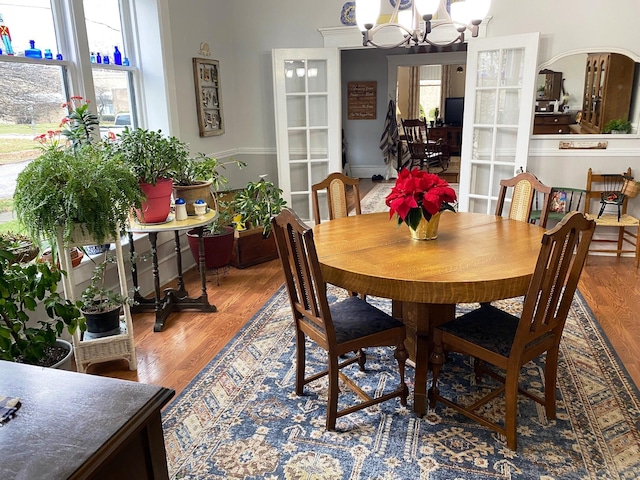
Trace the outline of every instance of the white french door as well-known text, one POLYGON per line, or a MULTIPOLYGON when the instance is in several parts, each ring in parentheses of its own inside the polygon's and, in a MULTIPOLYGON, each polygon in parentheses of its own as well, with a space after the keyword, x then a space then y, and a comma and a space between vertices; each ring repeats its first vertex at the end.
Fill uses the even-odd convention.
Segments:
POLYGON ((526 171, 530 135, 532 127, 539 32, 519 35, 477 39, 469 42, 467 57, 467 71, 465 91, 464 124, 462 144, 460 182, 459 209, 465 211, 493 214, 497 200, 500 179, 513 177, 519 170, 526 171))
MULTIPOLYGON (((319 48, 315 49, 276 49, 272 51, 278 168, 278 184, 289 207, 293 208, 302 220, 309 222, 313 219, 311 186, 327 177, 329 173, 342 170, 341 136, 340 57, 338 48, 319 48)), ((321 206, 328 203, 320 199, 321 206)))

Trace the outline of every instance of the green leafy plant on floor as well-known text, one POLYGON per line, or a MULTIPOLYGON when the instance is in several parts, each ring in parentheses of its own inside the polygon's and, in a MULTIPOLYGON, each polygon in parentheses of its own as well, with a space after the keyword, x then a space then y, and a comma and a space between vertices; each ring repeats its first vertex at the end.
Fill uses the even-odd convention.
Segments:
POLYGON ((283 191, 277 187, 272 182, 262 179, 256 182, 249 182, 245 188, 236 193, 230 203, 230 207, 235 215, 240 215, 242 223, 254 228, 259 227, 263 227, 263 236, 267 237, 270 233, 270 218, 274 215, 279 214, 286 206, 286 202, 282 197, 283 191))

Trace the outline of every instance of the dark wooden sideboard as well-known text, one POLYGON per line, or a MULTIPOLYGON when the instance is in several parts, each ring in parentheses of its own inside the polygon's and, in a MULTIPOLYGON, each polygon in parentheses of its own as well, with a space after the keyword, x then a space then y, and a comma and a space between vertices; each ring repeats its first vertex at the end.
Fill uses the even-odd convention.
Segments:
POLYGON ((566 134, 571 133, 570 125, 575 123, 574 115, 569 113, 536 113, 534 119, 533 134, 566 134))
POLYGON ((171 399, 175 392, 167 388, 86 374, 0 361, 0 396, 20 397, 22 404, 15 417, 0 428, 0 478, 5 479, 147 479, 167 479, 168 475, 160 409, 171 399))
POLYGON ((439 126, 429 127, 428 132, 429 139, 434 141, 442 138, 445 142, 449 144, 451 154, 457 156, 461 155, 462 135, 462 126, 457 126, 445 125, 438 127, 439 126))

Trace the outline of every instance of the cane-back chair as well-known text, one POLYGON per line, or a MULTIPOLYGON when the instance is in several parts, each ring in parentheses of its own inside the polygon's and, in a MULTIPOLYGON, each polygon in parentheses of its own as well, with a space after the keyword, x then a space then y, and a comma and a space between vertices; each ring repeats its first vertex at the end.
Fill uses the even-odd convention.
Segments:
POLYGON ((349 211, 348 204, 347 186, 351 186, 353 195, 351 196, 354 202, 356 214, 361 214, 361 210, 359 184, 359 179, 355 178, 349 177, 339 172, 330 173, 324 180, 316 184, 312 185, 312 199, 314 214, 314 219, 317 224, 321 223, 322 218, 319 197, 322 191, 326 189, 326 195, 328 207, 328 219, 331 220, 348 216, 349 211))
POLYGON ((429 394, 431 409, 438 401, 460 412, 479 423, 506 436, 507 447, 515 451, 517 444, 516 434, 518 393, 522 393, 545 407, 547 419, 554 419, 556 412, 556 378, 560 339, 595 228, 595 223, 578 212, 571 212, 565 216, 558 225, 544 234, 538 260, 524 300, 520 318, 488 304, 441 325, 434 330, 434 348, 431 358, 433 366, 433 382, 429 394), (459 402, 441 396, 438 384, 441 368, 444 362, 444 352, 457 352, 474 357, 476 381, 480 382, 482 375, 486 373, 500 382, 500 386, 480 398, 481 390, 467 403, 459 402), (518 381, 522 366, 546 352, 544 372, 544 398, 520 387, 518 381), (484 414, 483 406, 504 392, 504 418, 502 423, 496 423, 484 414), (504 375, 486 367, 485 362, 505 371, 504 375))
POLYGON ((339 417, 399 396, 402 405, 406 405, 408 392, 404 376, 406 360, 408 356, 404 343, 406 336, 405 326, 399 321, 357 297, 353 296, 329 305, 327 297, 326 285, 323 279, 313 237, 313 230, 302 222, 293 210, 287 208, 272 219, 271 223, 284 273, 296 330, 296 393, 301 396, 305 385, 324 376, 328 376, 328 392, 326 426, 327 430, 334 430, 339 417), (394 355, 398 363, 400 379, 399 385, 393 390, 375 397, 368 395, 340 370, 344 367, 358 361, 360 370, 364 371, 366 359, 363 348, 379 346, 395 347, 394 355), (305 341, 307 337, 327 352, 328 368, 307 377, 305 371, 305 341), (363 400, 359 403, 340 409, 338 404, 339 378, 363 400))
POLYGON ((534 198, 539 192, 543 197, 542 207, 540 211, 540 226, 545 227, 548 219, 549 207, 549 203, 552 187, 545 185, 541 182, 532 174, 527 172, 523 172, 512 178, 500 180, 500 187, 498 199, 496 207, 495 215, 502 216, 507 192, 508 188, 513 188, 508 218, 528 222, 530 222, 534 198))

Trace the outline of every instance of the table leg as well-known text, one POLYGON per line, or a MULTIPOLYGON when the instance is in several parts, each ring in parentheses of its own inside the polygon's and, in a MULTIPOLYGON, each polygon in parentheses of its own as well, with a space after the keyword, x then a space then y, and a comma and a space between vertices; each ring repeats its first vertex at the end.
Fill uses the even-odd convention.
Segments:
POLYGON ((410 358, 415 362, 414 397, 414 412, 420 415, 425 415, 427 407, 427 390, 428 362, 432 347, 433 328, 455 317, 455 304, 430 304, 392 301, 392 314, 403 321, 407 328, 407 339, 406 343, 410 358))

